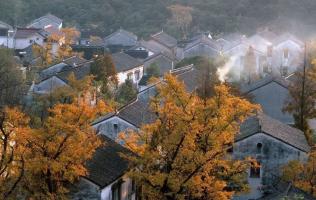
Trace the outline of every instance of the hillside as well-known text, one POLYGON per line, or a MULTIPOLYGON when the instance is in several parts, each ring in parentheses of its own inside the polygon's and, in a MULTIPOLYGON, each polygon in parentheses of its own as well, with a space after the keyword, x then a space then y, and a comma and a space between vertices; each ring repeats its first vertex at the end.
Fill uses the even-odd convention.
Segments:
POLYGON ((33 19, 48 13, 52 13, 65 20, 66 25, 74 25, 80 28, 84 33, 103 36, 121 27, 136 33, 141 36, 146 36, 149 34, 162 29, 166 30, 175 36, 179 36, 174 28, 168 22, 171 16, 171 14, 166 7, 178 3, 193 7, 193 22, 190 28, 191 32, 199 30, 210 31, 215 34, 236 31, 248 33, 252 32, 259 27, 264 26, 268 24, 276 27, 277 30, 292 29, 300 30, 300 35, 303 30, 309 33, 316 25, 316 1, 310 0, 224 0, 134 0, 26 0, 0 0, 0 20, 15 25, 23 26, 33 19))

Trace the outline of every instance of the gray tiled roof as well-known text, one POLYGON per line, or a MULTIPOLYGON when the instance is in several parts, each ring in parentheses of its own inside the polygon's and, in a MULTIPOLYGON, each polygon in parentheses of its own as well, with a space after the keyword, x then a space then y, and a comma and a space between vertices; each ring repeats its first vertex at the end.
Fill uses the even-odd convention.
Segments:
POLYGON ((12 30, 13 29, 12 26, 2 21, 0 21, 0 29, 7 29, 12 30))
POLYGON ((244 93, 248 93, 259 88, 264 86, 272 82, 276 82, 277 83, 285 88, 288 88, 290 82, 285 79, 280 77, 268 76, 264 78, 250 84, 246 84, 241 86, 241 91, 244 93))
MULTIPOLYGON (((152 87, 144 91, 143 91, 138 95, 138 99, 134 102, 126 106, 119 111, 118 116, 139 128, 144 124, 153 123, 156 119, 156 114, 151 111, 150 104, 151 97, 153 97, 156 93, 156 87, 152 87)), ((196 80, 197 70, 196 70, 192 68, 181 72, 178 73, 180 74, 175 74, 181 82, 182 81, 183 81, 188 91, 192 92, 196 87, 197 82, 196 80)), ((162 82, 158 84, 163 84, 163 82, 162 82)))
POLYGON ((66 71, 68 71, 79 66, 83 65, 88 62, 88 61, 84 59, 77 56, 73 56, 66 59, 65 59, 61 62, 53 65, 41 71, 40 74, 41 79, 45 79, 53 75, 66 71))
POLYGON ((249 118, 241 125, 240 130, 240 134, 237 134, 236 141, 244 140, 243 139, 258 133, 263 133, 275 138, 288 144, 296 148, 305 152, 310 152, 310 147, 308 144, 303 132, 297 129, 285 124, 266 115, 262 113, 258 113, 257 115, 249 118))
POLYGON ((86 63, 79 66, 75 67, 59 72, 56 76, 58 77, 67 83, 68 83, 68 79, 70 74, 73 73, 78 81, 82 79, 90 74, 90 63, 86 63))
POLYGON ((119 29, 113 33, 109 35, 104 38, 106 40, 112 37, 117 34, 122 34, 127 36, 135 40, 139 39, 138 38, 135 34, 125 30, 121 28, 119 29))
POLYGON ((151 36, 153 39, 167 47, 170 48, 177 46, 177 40, 173 37, 162 31, 160 32, 155 34, 151 36))
POLYGON ((151 111, 150 104, 150 99, 148 98, 146 99, 140 100, 136 100, 136 101, 126 106, 126 107, 119 111, 118 116, 121 118, 134 125, 137 127, 141 127, 142 125, 151 123, 155 121, 157 119, 156 118, 155 114, 151 111))
POLYGON ((141 46, 150 51, 151 51, 156 54, 163 53, 163 54, 168 56, 170 58, 174 58, 174 56, 171 50, 167 47, 154 40, 152 40, 146 41, 142 40, 139 42, 139 46, 141 46))
POLYGON ((112 54, 112 58, 115 65, 116 71, 118 72, 122 72, 127 71, 136 67, 138 67, 142 65, 143 64, 136 59, 132 57, 127 54, 123 53, 114 53, 116 54, 112 54))
POLYGON ((188 44, 186 46, 184 50, 185 51, 186 51, 191 48, 200 44, 203 44, 208 46, 217 51, 221 50, 220 49, 220 47, 218 43, 214 40, 209 38, 205 35, 203 35, 205 34, 201 35, 194 40, 188 44))
POLYGON ((61 24, 63 21, 63 20, 59 18, 54 15, 50 14, 48 14, 32 21, 27 27, 42 28, 43 28, 48 25, 51 25, 53 23, 57 24, 61 24))
POLYGON ((181 73, 177 75, 178 79, 178 80, 183 82, 186 88, 189 92, 192 92, 197 89, 199 82, 198 78, 199 76, 199 71, 195 68, 193 67, 187 71, 181 73))
POLYGON ((68 58, 64 60, 63 61, 63 62, 73 67, 75 67, 84 63, 88 61, 87 60, 83 58, 81 58, 77 56, 73 56, 68 58))
MULTIPOLYGON (((144 124, 153 123, 156 119, 156 114, 151 111, 150 104, 151 97, 155 96, 157 94, 156 85, 163 84, 163 81, 140 92, 137 99, 131 103, 121 108, 118 113, 114 115, 113 113, 97 120, 93 123, 95 125, 101 122, 110 118, 110 117, 117 116, 126 121, 134 125, 135 127, 140 128, 144 124)), ((196 74, 198 70, 192 69, 188 69, 179 72, 175 74, 181 82, 182 80, 189 91, 192 91, 197 87, 193 84, 196 84, 195 79, 196 74)))
POLYGON ((98 148, 95 152, 91 160, 87 161, 86 165, 88 172, 87 179, 88 179, 102 188, 102 189, 116 180, 126 173, 129 167, 127 158, 123 158, 122 155, 133 155, 129 150, 120 145, 114 141, 103 135, 100 135, 101 139, 104 143, 104 145, 98 148))
POLYGON ((241 86, 241 92, 245 95, 250 96, 252 101, 257 104, 261 105, 263 112, 268 115, 284 123, 289 124, 293 124, 294 122, 293 116, 289 113, 283 111, 283 109, 288 100, 290 95, 288 90, 289 82, 283 78, 279 77, 272 77, 270 76, 250 84, 251 85, 245 85, 241 86))

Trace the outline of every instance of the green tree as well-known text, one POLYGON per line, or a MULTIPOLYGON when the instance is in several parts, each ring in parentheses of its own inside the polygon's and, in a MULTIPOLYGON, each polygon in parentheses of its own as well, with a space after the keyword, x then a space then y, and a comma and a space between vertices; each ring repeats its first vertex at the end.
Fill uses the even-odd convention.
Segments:
POLYGON ((149 77, 159 77, 160 75, 160 71, 159 67, 156 63, 152 63, 149 67, 147 67, 146 71, 146 75, 149 77))
POLYGON ((95 60, 95 61, 91 66, 91 72, 95 77, 95 81, 96 79, 97 83, 101 88, 102 93, 106 95, 110 96, 112 89, 117 87, 118 83, 118 80, 114 62, 113 61, 111 55, 104 55, 95 60))
POLYGON ((117 93, 115 97, 116 102, 122 105, 124 105, 132 100, 136 98, 137 94, 137 90, 133 84, 132 81, 128 80, 126 80, 126 82, 119 86, 117 93))
POLYGON ((8 49, 0 48, 0 108, 7 105, 14 105, 21 104, 22 97, 23 93, 23 84, 24 82, 22 72, 21 70, 16 63, 14 59, 13 53, 12 51, 8 49))
POLYGON ((198 74, 197 79, 198 85, 197 92, 199 96, 206 99, 209 98, 215 94, 214 87, 216 85, 220 84, 220 82, 218 74, 218 68, 224 65, 224 60, 220 58, 218 59, 212 59, 201 57, 195 65, 198 71, 198 74))
POLYGON ((75 99, 81 98, 85 98, 86 94, 91 94, 92 99, 95 92, 95 89, 93 85, 93 76, 87 76, 81 80, 77 80, 74 74, 75 73, 71 73, 68 78, 68 85, 54 89, 54 90, 47 94, 43 94, 39 95, 35 94, 33 95, 33 99, 31 104, 25 107, 24 112, 27 112, 30 116, 31 120, 30 122, 32 126, 38 127, 42 125, 42 124, 49 115, 49 111, 54 105, 59 104, 68 104, 73 103, 75 99))
POLYGON ((313 145, 314 142, 312 136, 311 130, 307 121, 316 117, 316 66, 314 63, 310 68, 309 65, 310 61, 305 58, 303 71, 296 72, 292 81, 289 88, 290 97, 286 103, 283 110, 286 112, 290 113, 294 116, 295 127, 303 131, 310 145, 313 145))

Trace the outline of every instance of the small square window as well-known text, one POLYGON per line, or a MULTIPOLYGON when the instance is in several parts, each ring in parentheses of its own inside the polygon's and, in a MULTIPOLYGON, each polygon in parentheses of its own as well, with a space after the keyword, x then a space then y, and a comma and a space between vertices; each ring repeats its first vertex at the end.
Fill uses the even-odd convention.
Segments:
POLYGON ((133 73, 128 73, 127 76, 128 81, 129 80, 133 80, 133 73))

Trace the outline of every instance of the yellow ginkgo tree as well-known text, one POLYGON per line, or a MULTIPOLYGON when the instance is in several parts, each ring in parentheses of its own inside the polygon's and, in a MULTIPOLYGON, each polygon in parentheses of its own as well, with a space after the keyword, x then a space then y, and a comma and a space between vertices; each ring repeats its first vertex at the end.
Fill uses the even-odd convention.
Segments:
POLYGON ((27 156, 25 165, 26 169, 24 180, 24 187, 28 191, 28 195, 34 199, 63 199, 67 193, 67 184, 72 183, 80 177, 86 175, 87 171, 85 167, 85 162, 92 157, 95 150, 102 144, 95 131, 91 125, 92 121, 102 114, 107 113, 110 109, 106 104, 101 101, 96 105, 92 106, 82 101, 75 101, 70 104, 58 104, 49 110, 49 116, 45 121, 41 127, 32 129, 26 140, 25 145, 27 150, 24 154, 27 156))
POLYGON ((158 95, 152 99, 151 106, 153 114, 156 113, 157 119, 154 123, 145 125, 138 131, 130 131, 120 134, 119 139, 124 142, 127 147, 139 156, 130 158, 132 163, 129 175, 138 183, 141 188, 141 196, 145 199, 208 199, 221 200, 230 199, 235 192, 245 191, 247 188, 246 176, 247 163, 243 161, 233 161, 226 153, 227 149, 233 144, 235 135, 239 129, 240 123, 255 112, 259 107, 242 98, 234 96, 230 92, 230 88, 224 84, 217 85, 214 89, 214 94, 211 98, 205 99, 200 98, 194 93, 188 93, 185 88, 184 84, 171 75, 166 75, 165 83, 158 85, 158 95))

